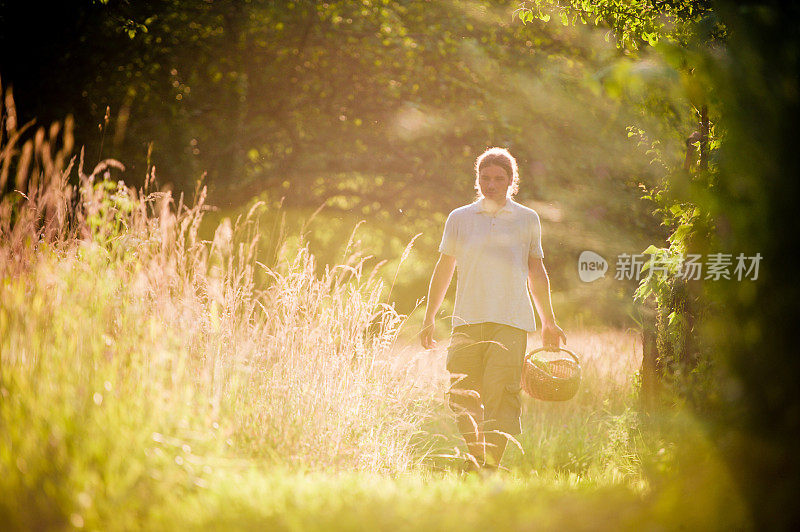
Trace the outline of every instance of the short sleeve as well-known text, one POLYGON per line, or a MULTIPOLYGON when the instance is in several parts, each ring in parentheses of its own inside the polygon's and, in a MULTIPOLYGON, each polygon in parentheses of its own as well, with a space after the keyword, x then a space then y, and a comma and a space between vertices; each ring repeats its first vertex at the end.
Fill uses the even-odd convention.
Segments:
POLYGON ((457 252, 458 234, 457 220, 452 211, 446 221, 442 239, 439 248, 440 253, 447 255, 455 256, 457 252))
POLYGON ((530 234, 531 234, 530 238, 529 255, 536 258, 544 258, 543 248, 541 242, 541 224, 538 215, 534 213, 533 221, 531 221, 530 234))

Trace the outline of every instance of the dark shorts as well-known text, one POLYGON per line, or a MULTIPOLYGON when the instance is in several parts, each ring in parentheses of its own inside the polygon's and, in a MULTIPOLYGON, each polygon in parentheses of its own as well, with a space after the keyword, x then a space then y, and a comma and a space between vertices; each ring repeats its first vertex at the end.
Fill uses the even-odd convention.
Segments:
POLYGON ((483 431, 497 430, 514 435, 521 433, 520 415, 521 411, 520 386, 522 364, 526 350, 527 334, 525 330, 497 323, 486 322, 454 327, 447 355, 447 369, 451 376, 449 402, 456 415, 483 411, 483 431))

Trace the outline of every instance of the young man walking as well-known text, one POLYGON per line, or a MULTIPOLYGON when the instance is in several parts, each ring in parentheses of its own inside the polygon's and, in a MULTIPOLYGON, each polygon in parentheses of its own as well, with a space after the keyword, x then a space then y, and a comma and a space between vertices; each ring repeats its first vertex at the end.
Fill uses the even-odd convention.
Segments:
POLYGON ((457 267, 458 273, 455 305, 452 320, 453 327, 447 355, 447 369, 451 376, 449 402, 471 457, 465 466, 496 468, 500 464, 509 436, 520 434, 520 380, 528 333, 536 329, 529 289, 542 322, 542 345, 558 347, 567 338, 556 322, 552 308, 549 281, 543 262, 540 221, 536 212, 513 201, 519 181, 516 161, 506 149, 491 148, 478 157, 475 165, 478 200, 451 212, 446 222, 438 259, 429 286, 426 312, 420 337, 421 345, 428 350, 434 347, 434 320, 457 267))

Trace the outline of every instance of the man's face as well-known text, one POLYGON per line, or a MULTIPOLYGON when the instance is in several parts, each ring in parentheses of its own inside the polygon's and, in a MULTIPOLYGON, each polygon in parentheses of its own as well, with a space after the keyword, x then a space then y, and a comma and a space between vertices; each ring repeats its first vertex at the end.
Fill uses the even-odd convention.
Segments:
POLYGON ((481 169, 479 175, 479 186, 481 194, 486 198, 496 202, 501 203, 505 200, 509 186, 511 185, 511 178, 503 167, 495 165, 489 165, 481 169))

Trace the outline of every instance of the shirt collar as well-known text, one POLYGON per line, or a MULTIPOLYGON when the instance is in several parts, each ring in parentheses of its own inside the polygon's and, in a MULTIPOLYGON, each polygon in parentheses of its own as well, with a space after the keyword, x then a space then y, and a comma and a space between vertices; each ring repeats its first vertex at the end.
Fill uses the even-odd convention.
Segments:
MULTIPOLYGON (((512 200, 509 198, 507 198, 505 203, 494 215, 499 215, 503 213, 512 214, 512 200)), ((476 203, 476 207, 478 211, 483 213, 490 214, 486 207, 485 198, 480 198, 476 203)))

